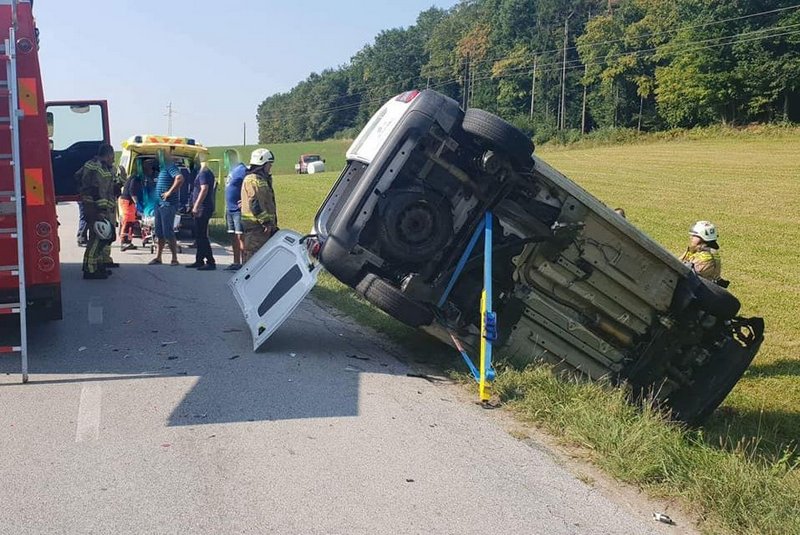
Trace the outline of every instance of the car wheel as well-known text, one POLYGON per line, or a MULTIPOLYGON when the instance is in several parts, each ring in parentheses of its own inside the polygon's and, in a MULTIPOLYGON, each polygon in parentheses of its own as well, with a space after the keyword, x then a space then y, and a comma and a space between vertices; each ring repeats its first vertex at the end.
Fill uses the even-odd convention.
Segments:
POLYGON ((740 309, 741 305, 738 299, 722 287, 706 279, 700 278, 701 283, 695 291, 697 301, 699 308, 709 313, 722 320, 727 320, 736 316, 740 309))
POLYGON ((471 108, 466 110, 462 124, 462 129, 467 133, 477 138, 488 148, 500 153, 507 154, 514 165, 530 168, 532 164, 531 155, 534 151, 534 145, 530 138, 514 126, 497 116, 480 109, 471 108))
POLYGON ((430 309, 408 298, 397 288, 381 277, 371 273, 366 275, 355 288, 368 301, 383 311, 409 326, 418 327, 431 324, 433 320, 433 314, 430 309))
POLYGON ((389 196, 386 201, 380 233, 383 255, 402 262, 422 263, 430 259, 447 245, 453 234, 453 219, 449 204, 443 199, 415 191, 402 191, 389 196))
POLYGON ((737 340, 731 340, 715 352, 710 362, 698 371, 696 383, 691 386, 677 392, 667 400, 674 419, 692 426, 699 425, 709 418, 714 411, 724 400, 748 368, 758 351, 763 340, 764 324, 762 318, 751 318, 743 321, 735 320, 733 328, 749 333, 750 338, 747 344, 743 345, 737 340))

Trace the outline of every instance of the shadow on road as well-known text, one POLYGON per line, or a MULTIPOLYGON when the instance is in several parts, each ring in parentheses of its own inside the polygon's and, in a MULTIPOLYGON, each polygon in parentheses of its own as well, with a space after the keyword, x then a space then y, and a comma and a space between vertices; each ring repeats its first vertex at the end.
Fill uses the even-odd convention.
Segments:
MULTIPOLYGON (((195 382, 169 416, 167 425, 174 426, 233 422, 358 416, 361 373, 406 374, 406 367, 355 325, 332 317, 316 303, 307 299, 259 353, 253 353, 250 335, 241 313, 226 284, 230 274, 223 271, 203 272, 170 265, 148 266, 149 251, 114 252, 115 259, 123 264, 107 281, 82 280, 80 263, 62 264, 64 320, 30 326, 30 389, 52 384, 124 381, 134 390, 145 381, 159 381, 168 389, 164 380, 195 378, 195 382)), ((1 359, 0 372, 6 375, 0 387, 18 385, 19 357, 1 359)), ((141 389, 144 396, 156 386, 141 389)))

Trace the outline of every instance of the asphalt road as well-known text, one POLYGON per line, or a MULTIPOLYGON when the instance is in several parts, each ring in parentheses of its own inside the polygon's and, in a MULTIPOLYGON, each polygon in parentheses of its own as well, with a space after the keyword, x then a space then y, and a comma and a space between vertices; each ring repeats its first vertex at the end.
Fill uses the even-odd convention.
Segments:
MULTIPOLYGON (((31 383, 21 386, 16 358, 0 361, 0 533, 413 533, 629 534, 663 533, 666 528, 572 476, 547 450, 510 437, 496 416, 464 401, 460 388, 405 376, 411 370, 396 347, 308 299, 260 353, 254 354, 242 316, 226 285, 226 271, 199 272, 182 267, 148 266, 149 250, 113 254, 124 265, 107 281, 80 280, 82 250, 75 246, 76 207, 60 206, 65 320, 31 328, 31 383)), ((219 250, 220 266, 229 264, 230 256, 219 250)))

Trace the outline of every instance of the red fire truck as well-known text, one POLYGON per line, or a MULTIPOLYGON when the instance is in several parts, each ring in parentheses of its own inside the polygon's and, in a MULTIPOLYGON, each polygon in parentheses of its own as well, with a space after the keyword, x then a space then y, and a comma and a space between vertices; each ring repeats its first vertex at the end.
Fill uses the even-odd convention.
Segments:
MULTIPOLYGON (((45 103, 38 55, 39 41, 30 0, 0 0, 0 39, 4 39, 0 60, 0 138, 0 320, 16 314, 19 318, 20 341, 13 345, 0 346, 0 353, 22 353, 24 381, 26 377, 26 318, 61 319, 61 282, 56 201, 78 199, 73 176, 83 163, 95 155, 100 144, 110 140, 106 101, 77 101, 45 103)), ((0 328, 8 330, 9 321, 3 321, 0 328)))

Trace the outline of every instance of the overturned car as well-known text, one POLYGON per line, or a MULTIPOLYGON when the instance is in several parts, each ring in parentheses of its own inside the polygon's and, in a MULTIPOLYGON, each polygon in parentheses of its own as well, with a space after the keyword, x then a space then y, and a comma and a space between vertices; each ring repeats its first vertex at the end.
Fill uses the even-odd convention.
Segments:
MULTIPOLYGON (((368 301, 404 323, 422 329, 450 344, 455 339, 475 349, 480 341, 479 303, 483 286, 481 250, 477 249, 454 277, 462 255, 487 211, 494 216, 493 282, 499 352, 519 364, 542 361, 598 379, 607 378, 629 384, 638 395, 651 395, 670 408, 675 418, 692 424, 704 420, 723 400, 753 360, 763 339, 763 319, 739 317, 739 301, 722 287, 701 278, 653 240, 532 153, 534 148, 530 139, 507 122, 483 110, 462 110, 455 101, 433 90, 405 92, 385 104, 370 120, 347 152, 347 165, 316 216, 314 255, 327 271, 362 294, 368 301)), ((255 305, 248 313, 242 288, 236 293, 256 336, 273 306, 283 319, 304 293, 287 289, 311 278, 270 276, 275 284, 256 290, 255 305), (295 301, 281 304, 282 287, 295 301)), ((266 251, 252 260, 232 281, 232 286, 263 267, 273 255, 266 251)), ((314 270, 313 261, 299 253, 296 267, 289 261, 285 269, 314 270)), ((300 240, 282 234, 278 239, 300 240)))

